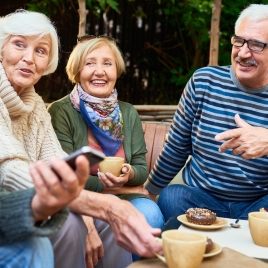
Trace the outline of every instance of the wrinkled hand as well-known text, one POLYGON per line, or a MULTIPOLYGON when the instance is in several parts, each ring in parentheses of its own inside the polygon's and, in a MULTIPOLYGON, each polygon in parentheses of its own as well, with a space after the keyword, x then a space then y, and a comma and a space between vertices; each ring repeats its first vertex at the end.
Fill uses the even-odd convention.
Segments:
POLYGON ((114 232, 117 243, 129 251, 145 257, 155 257, 154 252, 162 254, 162 247, 156 240, 154 236, 160 235, 161 230, 157 228, 152 228, 147 222, 145 218, 132 204, 127 201, 121 200, 114 200, 110 205, 107 211, 107 220, 111 226, 114 232))
MULTIPOLYGON (((126 173, 128 172, 128 168, 127 167, 123 167, 122 170, 122 174, 126 174, 124 176, 118 177, 117 177, 112 174, 108 172, 104 173, 99 171, 98 173, 98 177, 104 188, 117 188, 121 187, 130 180, 131 172, 132 174, 133 170, 131 167, 131 171, 127 174, 126 173)), ((133 175, 132 176, 133 178, 133 175)))
POLYGON ((50 164, 53 169, 49 168, 43 161, 39 161, 30 166, 30 171, 34 184, 36 192, 32 200, 32 209, 34 217, 36 221, 45 220, 50 216, 59 211, 77 197, 83 188, 88 178, 89 168, 88 160, 83 156, 79 156, 76 160, 76 171, 73 171, 65 161, 55 157, 51 157, 50 164), (54 171, 55 170, 62 179, 61 181, 54 171))
POLYGON ((268 129, 260 127, 254 127, 250 125, 240 118, 237 113, 235 116, 235 121, 239 128, 226 131, 219 134, 215 136, 215 141, 227 140, 219 148, 219 152, 223 153, 224 152, 229 149, 232 149, 232 154, 236 156, 237 155, 241 154, 241 157, 245 159, 254 159, 260 157, 264 155, 268 155, 268 129))
POLYGON ((92 217, 84 216, 83 215, 83 219, 87 227, 88 231, 88 233, 86 241, 86 264, 87 268, 92 268, 97 265, 98 261, 104 254, 104 250, 101 239, 100 238, 94 224, 93 219, 92 217))

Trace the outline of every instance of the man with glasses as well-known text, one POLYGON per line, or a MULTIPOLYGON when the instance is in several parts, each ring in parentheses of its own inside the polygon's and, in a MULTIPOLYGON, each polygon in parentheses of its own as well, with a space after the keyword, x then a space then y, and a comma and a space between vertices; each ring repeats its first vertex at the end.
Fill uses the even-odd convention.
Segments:
POLYGON ((247 219, 249 212, 268 206, 268 129, 268 77, 268 5, 259 4, 252 4, 242 11, 235 25, 235 34, 231 37, 232 51, 231 56, 232 66, 213 66, 202 68, 196 71, 187 84, 181 98, 170 129, 167 141, 146 183, 146 188, 150 193, 152 198, 159 194, 158 204, 164 216, 166 221, 171 217, 184 214, 188 208, 194 207, 209 208, 220 217, 247 219), (183 167, 183 180, 186 185, 175 184, 167 186, 174 177, 183 167), (189 155, 191 159, 187 162, 189 155))

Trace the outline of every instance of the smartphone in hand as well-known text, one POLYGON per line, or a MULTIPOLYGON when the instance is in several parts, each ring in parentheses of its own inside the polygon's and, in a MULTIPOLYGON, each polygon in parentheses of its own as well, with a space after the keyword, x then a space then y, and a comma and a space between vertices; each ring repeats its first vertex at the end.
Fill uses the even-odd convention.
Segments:
POLYGON ((101 161, 105 158, 105 154, 102 153, 88 146, 85 146, 80 149, 72 153, 68 156, 63 159, 68 163, 70 167, 75 170, 76 169, 75 165, 75 161, 78 156, 81 155, 85 155, 89 161, 91 166, 101 161))

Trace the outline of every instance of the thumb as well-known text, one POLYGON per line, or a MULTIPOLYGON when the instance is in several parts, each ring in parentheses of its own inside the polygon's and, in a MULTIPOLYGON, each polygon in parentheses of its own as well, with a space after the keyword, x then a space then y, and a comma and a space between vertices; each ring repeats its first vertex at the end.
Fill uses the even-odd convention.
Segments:
POLYGON ((240 118, 240 117, 237 113, 235 116, 235 121, 238 126, 242 128, 249 127, 250 126, 247 122, 240 118))

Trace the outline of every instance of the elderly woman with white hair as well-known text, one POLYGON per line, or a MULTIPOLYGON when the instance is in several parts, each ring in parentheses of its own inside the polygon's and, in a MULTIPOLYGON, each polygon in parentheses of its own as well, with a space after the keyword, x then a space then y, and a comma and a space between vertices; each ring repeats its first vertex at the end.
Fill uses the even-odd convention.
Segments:
MULTIPOLYGON (((52 23, 44 14, 22 10, 18 10, 0 19, 0 140, 0 187, 12 191, 33 187, 33 183, 29 170, 29 165, 41 160, 48 164, 51 156, 63 157, 67 155, 62 149, 52 126, 50 116, 42 99, 35 91, 34 86, 42 76, 54 72, 58 63, 58 54, 59 46, 57 33, 52 23)), ((86 267, 85 260, 85 249, 87 229, 80 215, 71 213, 59 232, 51 239, 55 257, 55 267, 86 267)), ((106 235, 109 240, 111 250, 120 263, 126 267, 131 261, 131 254, 116 244, 111 227, 106 235), (125 255, 127 260, 123 262, 125 255)), ((40 255, 40 265, 35 267, 45 267, 46 262, 40 255)), ((108 223, 102 223, 100 229, 108 227, 108 223)))
POLYGON ((33 186, 31 177, 29 173, 29 164, 42 160, 47 163, 49 158, 53 156, 63 157, 67 154, 62 150, 57 138, 51 125, 51 120, 44 103, 42 99, 35 91, 34 86, 43 75, 53 73, 57 67, 58 61, 58 39, 56 31, 54 27, 46 16, 40 13, 21 10, 0 19, 0 127, 0 178, 1 186, 7 190, 12 191, 33 186))

